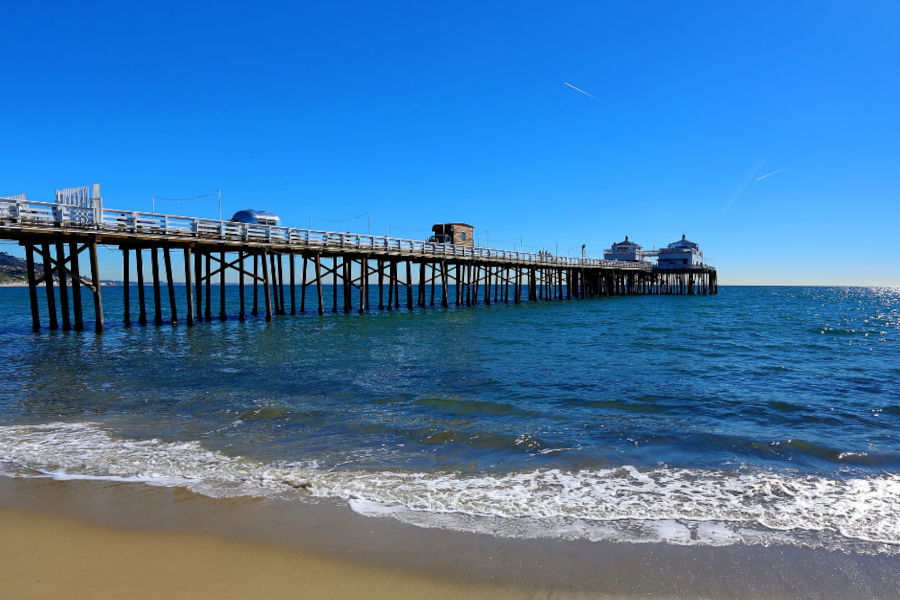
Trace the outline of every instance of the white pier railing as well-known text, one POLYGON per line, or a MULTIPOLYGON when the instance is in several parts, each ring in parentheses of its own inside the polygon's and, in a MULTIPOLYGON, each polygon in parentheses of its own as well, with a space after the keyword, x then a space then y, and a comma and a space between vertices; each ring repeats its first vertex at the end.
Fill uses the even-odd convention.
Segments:
POLYGON ((115 235, 150 240, 180 240, 204 243, 219 243, 297 249, 308 249, 332 252, 370 252, 374 254, 389 255, 440 257, 553 266, 599 267, 646 271, 652 268, 650 263, 589 258, 575 258, 546 254, 467 246, 382 236, 294 228, 105 208, 98 202, 97 216, 89 220, 84 219, 84 209, 59 203, 32 201, 17 197, 0 197, 0 229, 21 231, 78 232, 115 235))

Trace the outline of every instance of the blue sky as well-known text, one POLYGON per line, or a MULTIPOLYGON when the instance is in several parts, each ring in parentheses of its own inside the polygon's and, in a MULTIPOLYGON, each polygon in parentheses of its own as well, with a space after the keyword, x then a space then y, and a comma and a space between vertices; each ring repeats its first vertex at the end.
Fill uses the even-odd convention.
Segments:
MULTIPOLYGON (((0 147, 0 194, 26 192, 33 199, 52 199, 54 188, 100 182, 107 207, 150 210, 152 196, 190 197, 221 187, 226 215, 248 206, 273 210, 290 226, 366 232, 368 214, 373 232, 422 239, 434 222, 465 221, 474 224, 481 244, 578 253, 583 242, 592 256, 626 235, 650 248, 688 235, 719 268, 721 283, 900 285, 900 3, 774 2, 467 3, 267 3, 204 5, 173 3, 16 3, 4 5, 0 55, 2 143, 0 147)), ((200 199, 189 204, 158 203, 159 212, 216 217, 216 202, 200 199)))

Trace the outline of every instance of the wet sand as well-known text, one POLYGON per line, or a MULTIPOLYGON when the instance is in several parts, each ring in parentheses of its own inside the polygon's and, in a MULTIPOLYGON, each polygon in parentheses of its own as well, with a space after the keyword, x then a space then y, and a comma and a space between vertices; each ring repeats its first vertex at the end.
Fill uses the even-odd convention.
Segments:
POLYGON ((0 598, 94 598, 115 597, 234 598, 240 597, 371 598, 887 598, 900 598, 900 557, 863 556, 788 547, 683 547, 658 544, 598 543, 575 540, 516 540, 414 527, 386 518, 365 518, 338 504, 311 504, 242 498, 217 500, 175 488, 154 488, 142 484, 89 481, 0 478, 0 598))
POLYGON ((0 598, 218 598, 383 598, 406 599, 435 598, 518 598, 530 595, 526 591, 483 584, 466 584, 311 555, 294 549, 234 541, 201 534, 122 531, 61 517, 3 509, 0 516, 0 598))

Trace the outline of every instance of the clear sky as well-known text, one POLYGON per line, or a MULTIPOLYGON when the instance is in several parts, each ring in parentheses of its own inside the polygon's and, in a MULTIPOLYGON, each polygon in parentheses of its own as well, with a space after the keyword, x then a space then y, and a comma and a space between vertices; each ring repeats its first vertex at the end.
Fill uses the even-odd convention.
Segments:
MULTIPOLYGON (((579 254, 582 242, 593 257, 626 235, 650 248, 688 235, 720 270, 720 283, 900 285, 900 5, 895 1, 845 2, 516 2, 417 2, 190 4, 180 3, 11 2, 4 4, 0 45, 0 194, 26 192, 31 199, 51 200, 54 188, 100 182, 106 206, 150 211, 152 196, 191 197, 221 187, 225 215, 249 207, 273 210, 290 226, 366 232, 370 218, 372 233, 423 239, 433 222, 464 221, 473 224, 480 244, 579 254)), ((216 217, 216 201, 207 199, 187 203, 157 202, 158 212, 216 217)))

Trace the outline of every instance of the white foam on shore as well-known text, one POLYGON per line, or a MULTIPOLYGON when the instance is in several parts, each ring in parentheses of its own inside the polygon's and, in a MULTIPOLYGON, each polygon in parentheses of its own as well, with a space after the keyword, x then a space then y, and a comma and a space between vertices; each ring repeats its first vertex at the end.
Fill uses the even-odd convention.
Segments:
POLYGON ((864 475, 839 479, 763 471, 617 467, 608 469, 569 471, 553 469, 495 475, 465 475, 449 472, 432 473, 321 469, 315 462, 265 463, 208 450, 198 442, 166 442, 155 439, 131 440, 115 437, 95 423, 53 423, 39 425, 0 426, 0 475, 19 477, 48 477, 56 479, 96 479, 181 487, 212 497, 254 496, 293 499, 323 498, 344 499, 357 513, 371 517, 390 517, 415 525, 524 538, 546 537, 633 542, 662 542, 681 545, 788 544, 871 553, 900 554, 900 474, 864 475))

